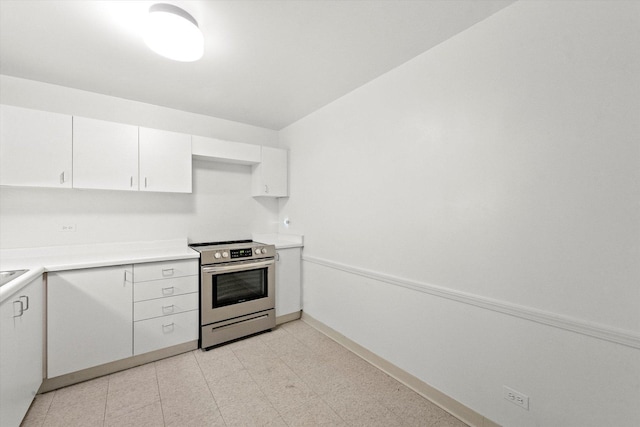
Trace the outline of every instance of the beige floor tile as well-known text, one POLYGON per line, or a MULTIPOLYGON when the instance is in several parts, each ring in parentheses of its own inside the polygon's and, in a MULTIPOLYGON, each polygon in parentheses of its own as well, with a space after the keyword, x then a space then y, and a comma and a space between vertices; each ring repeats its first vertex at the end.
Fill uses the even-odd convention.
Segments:
POLYGON ((220 411, 227 426, 253 426, 280 425, 284 422, 276 410, 265 397, 261 398, 256 398, 252 399, 250 404, 241 403, 239 404, 235 403, 220 407, 220 411))
POLYGON ((273 406, 281 413, 309 403, 319 396, 305 383, 299 379, 286 381, 276 381, 262 385, 261 388, 273 406))
POLYGON ((318 354, 306 346, 303 348, 294 350, 280 356, 280 359, 286 363, 296 374, 300 375, 300 374, 317 368, 321 366, 326 366, 330 361, 330 357, 325 354, 318 354))
POLYGON ((301 320, 295 320, 297 321, 289 322, 279 326, 291 334, 296 335, 309 331, 316 331, 316 329, 312 327, 303 321, 301 320))
POLYGON ((197 427, 204 426, 223 426, 225 425, 220 412, 207 388, 206 393, 199 394, 185 395, 176 394, 169 398, 161 398, 162 409, 166 426, 184 427, 189 426, 197 427))
POLYGON ((212 381, 207 380, 209 387, 217 405, 221 409, 226 406, 242 404, 250 404, 250 402, 266 399, 266 397, 258 385, 253 379, 247 370, 243 370, 228 376, 223 377, 212 381))
POLYGON ((60 389, 55 391, 49 410, 54 411, 63 410, 68 407, 73 406, 82 405, 89 402, 99 402, 103 404, 106 402, 109 378, 107 376, 84 382, 60 389))
POLYGON ((268 364, 274 360, 279 360, 278 355, 271 350, 263 341, 254 339, 253 341, 246 343, 242 346, 237 345, 231 348, 236 356, 245 368, 250 368, 257 367, 268 364))
POLYGON ((160 402, 158 401, 121 415, 106 420, 105 425, 107 427, 164 427, 164 423, 162 410, 160 402))
POLYGON ((290 334, 286 333, 286 335, 280 336, 269 340, 264 342, 274 353, 280 357, 289 353, 302 352, 312 352, 304 343, 294 336, 290 334))
POLYGON ((105 399, 89 400, 85 400, 75 405, 67 405, 63 407, 50 408, 44 420, 43 426, 48 427, 85 427, 102 426, 104 422, 105 406, 105 399))
POLYGON ((66 426, 64 427, 83 426, 101 426, 104 420, 108 382, 108 377, 102 377, 57 390, 53 395, 49 409, 45 417, 43 425, 49 427, 66 426))
POLYGON ((113 418, 119 418, 123 415, 146 407, 160 400, 156 371, 154 363, 144 365, 113 374, 109 376, 109 386, 105 416, 108 421, 113 418))
POLYGON ((301 379, 313 390, 319 395, 323 395, 331 393, 337 393, 345 389, 350 389, 357 390, 356 384, 355 384, 344 375, 325 366, 321 365, 313 368, 300 374, 301 379))
POLYGON ((317 426, 321 425, 340 426, 346 425, 342 419, 319 397, 315 397, 303 405, 297 407, 281 413, 283 418, 288 425, 292 427, 305 426, 317 426))
POLYGON ((188 393, 193 390, 199 393, 205 390, 209 392, 205 378, 193 353, 186 353, 182 355, 156 362, 156 374, 161 397, 165 397, 169 394, 180 393, 188 393))
POLYGON ((290 335, 288 331, 281 325, 269 331, 259 335, 259 337, 262 341, 266 343, 274 339, 281 338, 281 337, 290 335))
POLYGON ((247 366, 247 370, 255 381, 261 386, 266 383, 279 382, 293 381, 299 378, 288 366, 285 362, 279 359, 264 360, 262 364, 247 366))
POLYGON ((322 398, 348 425, 377 426, 393 426, 402 425, 402 419, 396 415, 378 402, 360 390, 345 389, 336 393, 323 395, 322 398))
POLYGON ((236 356, 234 352, 229 348, 225 347, 219 347, 208 351, 196 350, 193 353, 203 374, 204 374, 207 379, 212 380, 233 374, 244 369, 244 366, 236 356))
POLYGON ((47 413, 51 405, 55 392, 41 394, 36 396, 20 426, 23 427, 38 427, 43 425, 47 413))

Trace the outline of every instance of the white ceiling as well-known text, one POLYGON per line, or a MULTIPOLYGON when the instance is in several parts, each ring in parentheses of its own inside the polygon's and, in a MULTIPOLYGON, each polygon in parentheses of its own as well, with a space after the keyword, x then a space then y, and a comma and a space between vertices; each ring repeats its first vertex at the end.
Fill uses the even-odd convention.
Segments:
POLYGON ((0 73, 144 102, 236 121, 278 130, 286 126, 484 19, 513 2, 509 0, 431 0, 393 1, 371 0, 341 1, 333 0, 173 1, 0 0, 0 73), (158 56, 145 46, 138 28, 150 5, 159 1, 180 6, 194 16, 205 36, 205 53, 202 60, 192 63, 178 63, 158 56))

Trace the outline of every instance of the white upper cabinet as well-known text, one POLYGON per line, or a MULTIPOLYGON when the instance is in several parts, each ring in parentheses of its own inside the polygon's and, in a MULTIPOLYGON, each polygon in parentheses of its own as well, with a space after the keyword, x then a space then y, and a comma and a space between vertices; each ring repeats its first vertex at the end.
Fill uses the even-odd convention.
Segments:
POLYGON ((261 147, 257 145, 222 140, 194 135, 192 138, 192 153, 194 158, 202 160, 216 161, 228 163, 239 164, 252 165, 260 163, 261 159, 261 147))
POLYGON ((192 193, 192 166, 191 135, 140 127, 139 132, 139 183, 140 191, 175 192, 192 193))
POLYGON ((68 115, 46 112, 5 105, 0 105, 0 185, 65 188, 71 188, 72 180, 72 117, 68 115))
POLYGON ((138 191, 138 127, 135 126, 80 117, 73 117, 73 165, 74 171, 73 188, 105 189, 138 191))
POLYGON ((288 154, 287 150, 270 147, 262 146, 261 151, 261 162, 253 167, 252 178, 252 196, 279 197, 288 197, 288 191, 287 173, 288 154))

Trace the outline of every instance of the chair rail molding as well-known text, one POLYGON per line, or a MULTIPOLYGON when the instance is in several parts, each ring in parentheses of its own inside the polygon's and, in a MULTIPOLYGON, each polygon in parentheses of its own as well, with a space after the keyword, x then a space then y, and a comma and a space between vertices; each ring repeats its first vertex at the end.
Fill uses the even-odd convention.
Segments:
POLYGON ((584 320, 516 304, 511 303, 421 282, 411 280, 349 265, 305 254, 302 258, 304 262, 310 263, 371 279, 391 285, 405 288, 462 303, 558 328, 633 348, 640 349, 640 334, 629 331, 590 322, 584 320))

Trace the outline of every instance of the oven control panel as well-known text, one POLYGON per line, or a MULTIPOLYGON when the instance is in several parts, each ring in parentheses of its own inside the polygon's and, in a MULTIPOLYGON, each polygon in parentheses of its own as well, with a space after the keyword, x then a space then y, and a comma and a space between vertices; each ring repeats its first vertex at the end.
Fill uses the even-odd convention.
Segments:
POLYGON ((275 245, 265 245, 255 242, 251 245, 214 246, 198 248, 201 253, 201 261, 202 265, 229 262, 275 257, 275 245))
MULTIPOLYGON (((244 258, 251 258, 253 254, 253 252, 251 248, 244 248, 240 249, 234 249, 230 250, 230 255, 231 259, 244 258)), ((260 249, 256 249, 257 252, 260 249)))

